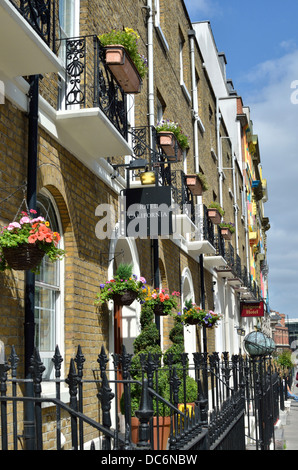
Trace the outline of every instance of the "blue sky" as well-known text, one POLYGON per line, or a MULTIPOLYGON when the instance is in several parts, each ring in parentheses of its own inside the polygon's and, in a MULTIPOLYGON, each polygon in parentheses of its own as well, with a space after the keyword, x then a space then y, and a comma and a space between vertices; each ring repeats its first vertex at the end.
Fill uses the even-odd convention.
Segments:
POLYGON ((290 318, 298 318, 298 128, 298 2, 286 0, 255 0, 245 3, 234 0, 184 0, 192 22, 209 20, 218 50, 225 53, 227 61, 227 78, 232 79, 234 87, 243 100, 245 106, 249 106, 255 134, 259 136, 263 177, 267 179, 269 199, 265 206, 265 215, 269 217, 271 228, 268 233, 269 301, 271 309, 286 314, 290 318))

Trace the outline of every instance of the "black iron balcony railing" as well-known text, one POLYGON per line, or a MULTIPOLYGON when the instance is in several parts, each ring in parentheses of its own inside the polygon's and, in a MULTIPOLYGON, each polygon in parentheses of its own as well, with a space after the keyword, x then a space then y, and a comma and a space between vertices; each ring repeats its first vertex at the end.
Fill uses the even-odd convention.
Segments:
POLYGON ((213 247, 215 244, 214 224, 212 222, 208 216, 208 211, 207 207, 203 204, 203 234, 204 240, 208 240, 213 247))
POLYGON ((61 41, 62 47, 65 47, 65 58, 66 62, 65 67, 65 109, 79 109, 84 108, 99 107, 120 133, 127 141, 127 132, 128 126, 127 122, 126 99, 126 95, 116 82, 108 68, 105 61, 105 51, 96 35, 73 38, 69 38, 61 41))
POLYGON ((164 167, 163 165, 160 170, 161 172, 162 185, 167 186, 171 186, 172 190, 172 195, 174 202, 178 205, 180 210, 183 215, 185 212, 194 224, 196 221, 194 198, 186 183, 186 178, 185 173, 181 170, 171 170, 171 166, 164 167))
POLYGON ((46 43, 55 54, 56 50, 56 18, 57 8, 55 0, 9 0, 12 4, 26 20, 36 32, 46 43))

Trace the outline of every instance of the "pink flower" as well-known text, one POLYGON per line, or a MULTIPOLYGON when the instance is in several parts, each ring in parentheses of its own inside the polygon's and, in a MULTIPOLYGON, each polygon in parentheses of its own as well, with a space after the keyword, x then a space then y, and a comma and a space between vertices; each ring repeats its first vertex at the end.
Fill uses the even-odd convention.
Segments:
POLYGON ((138 278, 140 279, 140 282, 143 282, 141 283, 146 284, 146 279, 143 277, 138 278))
POLYGON ((21 228, 21 225, 17 222, 13 222, 9 224, 7 228, 7 230, 11 231, 12 230, 15 228, 21 228))
POLYGON ((29 217, 25 216, 20 219, 20 224, 30 223, 31 221, 31 219, 29 217))

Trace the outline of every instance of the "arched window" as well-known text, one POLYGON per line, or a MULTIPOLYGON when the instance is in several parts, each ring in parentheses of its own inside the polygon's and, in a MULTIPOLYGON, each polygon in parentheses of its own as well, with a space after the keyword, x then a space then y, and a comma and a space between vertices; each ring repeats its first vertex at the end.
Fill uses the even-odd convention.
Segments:
MULTIPOLYGON (((48 378, 52 377, 53 366, 52 359, 57 344, 59 345, 60 353, 63 346, 59 342, 62 338, 61 330, 62 320, 62 303, 63 261, 60 261, 52 263, 46 255, 43 259, 40 270, 35 279, 35 345, 38 349, 40 353, 41 359, 46 368, 43 377, 48 378)), ((38 195, 37 200, 37 207, 38 215, 43 216, 50 224, 51 229, 60 233, 61 239, 58 246, 62 248, 63 240, 61 228, 54 203, 51 198, 47 193, 43 192, 38 195)))

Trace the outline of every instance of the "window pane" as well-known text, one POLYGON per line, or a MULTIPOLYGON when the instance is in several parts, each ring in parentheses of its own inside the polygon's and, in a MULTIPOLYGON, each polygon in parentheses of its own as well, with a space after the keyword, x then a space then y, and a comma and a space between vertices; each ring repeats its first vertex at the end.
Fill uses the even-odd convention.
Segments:
POLYGON ((56 303, 56 292, 46 288, 38 286, 36 286, 35 291, 35 343, 38 348, 40 352, 53 351, 55 347, 55 337, 56 303))

